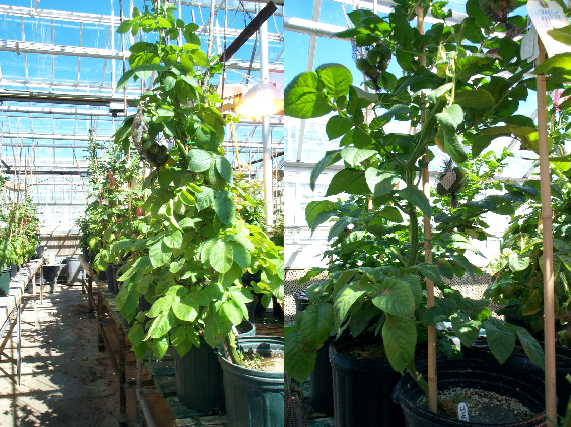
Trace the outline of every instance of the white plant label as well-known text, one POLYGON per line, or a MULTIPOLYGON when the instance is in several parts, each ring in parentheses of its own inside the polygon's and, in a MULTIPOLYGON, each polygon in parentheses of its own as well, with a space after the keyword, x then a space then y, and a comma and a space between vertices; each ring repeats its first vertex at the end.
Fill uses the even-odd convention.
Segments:
POLYGON ((454 171, 449 171, 440 181, 443 187, 447 190, 452 186, 456 179, 456 175, 454 171))
POLYGON ((464 402, 462 402, 458 404, 458 418, 460 421, 464 421, 469 422, 468 405, 464 402))
POLYGON ((557 41, 547 34, 547 31, 557 28, 561 28, 570 25, 561 6, 556 1, 540 0, 529 0, 527 4, 527 12, 543 43, 547 52, 550 57, 560 53, 571 52, 571 46, 562 43, 557 41))
POLYGON ((521 59, 527 59, 527 62, 531 62, 539 57, 539 53, 538 34, 535 28, 532 24, 525 35, 521 38, 521 44, 520 53, 521 59))

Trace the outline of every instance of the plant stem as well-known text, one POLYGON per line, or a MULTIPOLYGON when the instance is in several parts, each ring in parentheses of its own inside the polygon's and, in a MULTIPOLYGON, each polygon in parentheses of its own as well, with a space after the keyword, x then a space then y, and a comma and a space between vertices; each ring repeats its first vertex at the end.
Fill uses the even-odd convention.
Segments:
POLYGON ((225 352, 226 357, 231 363, 236 365, 243 366, 243 362, 242 358, 238 352, 236 346, 236 341, 234 333, 231 331, 228 335, 223 341, 223 345, 225 352))
MULTIPOLYGON (((428 384, 422 376, 416 369, 414 362, 414 358, 412 358, 405 369, 409 372, 413 379, 424 393, 428 396, 428 384)), ((437 397, 437 405, 440 410, 446 411, 447 409, 441 400, 437 397)))

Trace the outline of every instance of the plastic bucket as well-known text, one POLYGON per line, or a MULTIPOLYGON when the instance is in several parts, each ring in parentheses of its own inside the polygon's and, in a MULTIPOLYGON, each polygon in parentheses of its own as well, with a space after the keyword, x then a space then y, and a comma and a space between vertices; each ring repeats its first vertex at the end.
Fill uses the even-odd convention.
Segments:
POLYGON ((404 426, 404 417, 400 406, 392 400, 391 394, 402 375, 392 368, 386 359, 359 359, 353 358, 341 353, 356 345, 378 344, 382 342, 378 339, 361 339, 357 340, 347 337, 331 344, 329 353, 333 374, 335 427, 397 427, 404 426))
MULTIPOLYGON (((174 354, 175 366, 175 377, 178 399, 184 405, 199 412, 210 413, 217 409, 221 411, 224 409, 224 391, 222 377, 222 371, 216 350, 211 347, 201 338, 199 347, 192 347, 190 351, 181 358, 175 350, 174 354)), ((238 327, 244 331, 241 335, 254 335, 256 330, 254 323, 244 322, 238 327)))
POLYGON ((72 285, 76 283, 81 283, 83 276, 83 271, 78 256, 72 256, 67 258, 67 284, 72 285))
MULTIPOLYGON (((437 365, 438 385, 438 390, 446 390, 453 387, 476 388, 496 393, 516 399, 536 414, 530 419, 519 422, 497 424, 484 424, 490 427, 542 427, 546 425, 546 421, 544 409, 545 401, 545 382, 533 375, 522 375, 521 371, 513 370, 498 364, 487 363, 481 359, 466 359, 447 359, 439 360, 437 365)), ((462 421, 431 412, 427 409, 421 408, 419 402, 425 400, 425 395, 409 374, 405 374, 400 381, 394 391, 393 397, 401 406, 405 415, 407 427, 451 427, 484 426, 480 423, 462 421)), ((417 369, 426 379, 427 366, 417 369)))
MULTIPOLYGON (((218 357, 224 373, 224 386, 226 402, 226 412, 228 426, 237 427, 284 427, 284 372, 268 372, 255 370, 232 364, 224 357, 220 350, 218 357)), ((238 348, 243 351, 250 349, 258 352, 277 351, 283 351, 284 345, 284 338, 272 337, 252 336, 237 339, 238 348)))

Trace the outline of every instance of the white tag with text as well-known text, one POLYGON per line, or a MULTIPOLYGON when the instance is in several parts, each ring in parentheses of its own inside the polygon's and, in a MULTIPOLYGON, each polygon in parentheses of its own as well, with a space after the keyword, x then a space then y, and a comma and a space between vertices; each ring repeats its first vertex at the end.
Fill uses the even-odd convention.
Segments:
POLYGON ((460 421, 464 421, 469 422, 468 405, 464 402, 462 402, 458 404, 458 418, 460 421))

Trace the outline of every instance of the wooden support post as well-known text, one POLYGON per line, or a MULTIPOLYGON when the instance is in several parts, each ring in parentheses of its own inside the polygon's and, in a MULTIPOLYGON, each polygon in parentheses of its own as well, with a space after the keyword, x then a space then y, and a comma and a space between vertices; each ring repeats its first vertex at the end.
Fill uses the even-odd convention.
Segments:
MULTIPOLYGON (((555 353, 555 327, 554 304, 554 280, 553 257, 552 213, 551 196, 551 181, 549 161, 549 151, 547 125, 546 81, 544 75, 537 75, 538 122, 540 169, 543 231, 544 287, 545 343, 545 376, 546 398, 546 414, 548 426, 557 426, 556 374, 555 353)), ((539 38, 539 57, 537 61, 537 67, 545 60, 545 49, 543 43, 539 38)))
MULTIPOLYGON (((434 324, 428 327, 428 386, 429 410, 437 414, 437 389, 436 366, 436 329, 434 324)), ((431 227, 430 218, 425 215, 423 217, 425 262, 432 263, 431 242, 431 227)), ((429 156, 428 147, 422 161, 427 165, 422 171, 423 191, 427 198, 430 199, 429 169, 428 171, 429 156)), ((426 278, 427 304, 427 308, 434 307, 434 283, 426 278)), ((422 7, 416 7, 417 17, 417 28, 420 34, 424 34, 424 25, 423 11, 422 7)), ((424 126, 425 116, 424 106, 422 106, 421 115, 421 128, 424 126)), ((420 66, 426 66, 426 57, 421 55, 419 59, 420 66)), ((425 102, 423 97, 422 102, 425 102)))

